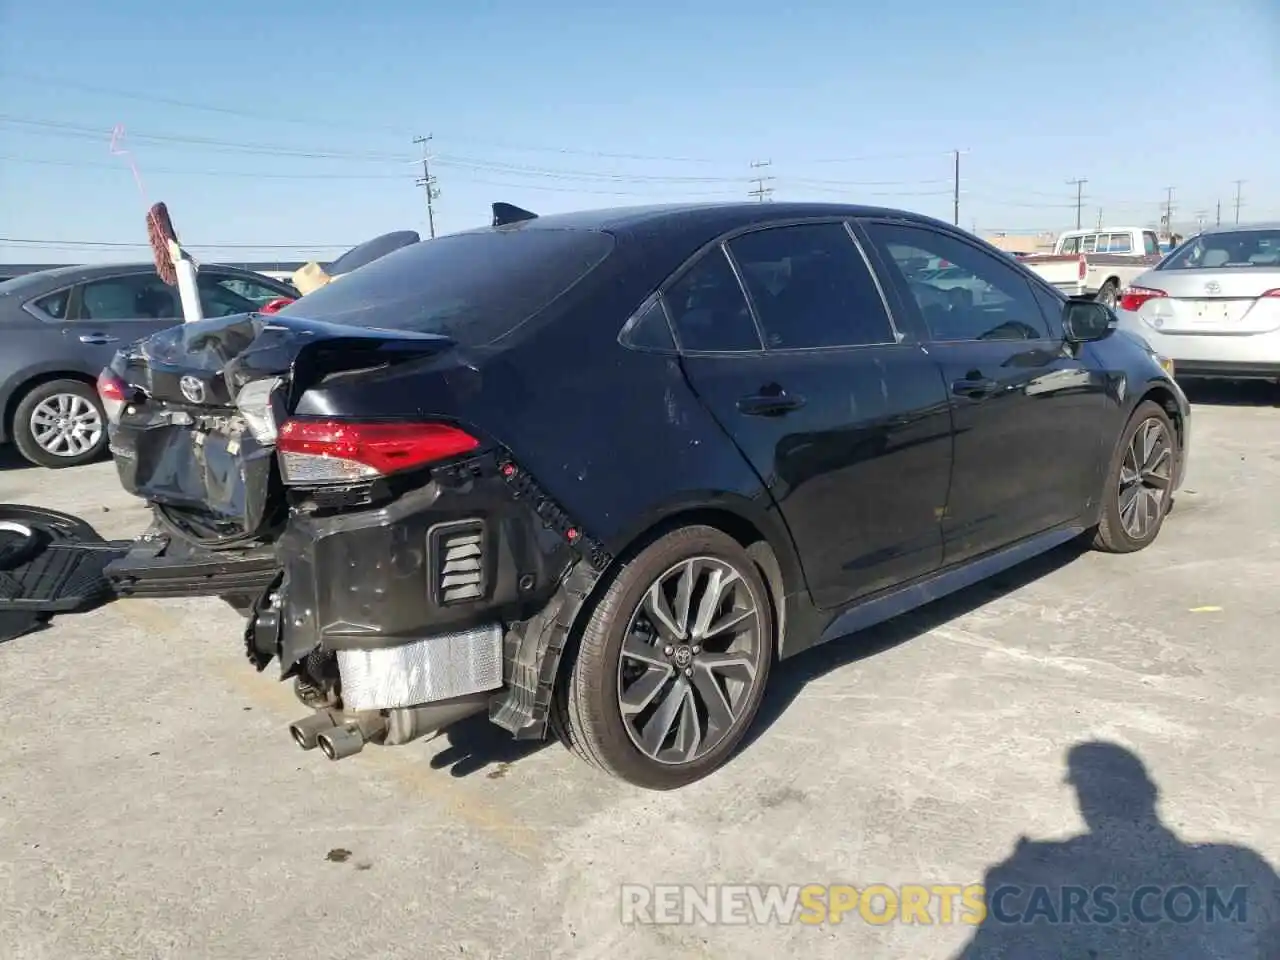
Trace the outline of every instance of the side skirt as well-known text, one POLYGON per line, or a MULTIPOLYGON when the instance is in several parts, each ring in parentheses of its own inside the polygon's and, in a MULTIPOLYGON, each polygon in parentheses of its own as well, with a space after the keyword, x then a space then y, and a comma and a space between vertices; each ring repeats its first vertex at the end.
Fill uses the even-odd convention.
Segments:
MULTIPOLYGON (((1054 528, 951 569, 946 569, 921 580, 860 601, 834 618, 821 633, 814 646, 863 630, 955 592, 976 584, 1080 536, 1088 528, 1078 522, 1054 528)), ((799 652, 799 648, 784 651, 784 657, 799 652)))

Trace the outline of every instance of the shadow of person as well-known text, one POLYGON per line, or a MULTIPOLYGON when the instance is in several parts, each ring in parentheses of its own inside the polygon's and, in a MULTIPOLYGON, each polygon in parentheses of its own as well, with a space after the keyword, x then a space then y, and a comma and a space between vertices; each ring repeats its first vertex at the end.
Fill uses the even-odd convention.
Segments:
POLYGON ((1126 958, 1268 960, 1280 959, 1280 878, 1259 853, 1229 844, 1186 844, 1160 820, 1156 808, 1158 790, 1137 755, 1114 743, 1090 742, 1075 745, 1068 754, 1068 781, 1074 788, 1088 832, 1063 841, 1019 841, 1012 857, 991 869, 985 879, 985 918, 956 960, 1118 960, 1126 958))

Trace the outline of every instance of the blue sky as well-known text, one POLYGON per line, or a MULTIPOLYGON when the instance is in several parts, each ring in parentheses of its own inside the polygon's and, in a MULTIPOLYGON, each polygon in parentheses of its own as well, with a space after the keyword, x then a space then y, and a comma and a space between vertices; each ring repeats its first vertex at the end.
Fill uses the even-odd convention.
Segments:
POLYGON ((125 157, 110 153, 110 130, 121 123, 148 200, 166 200, 183 241, 210 259, 327 256, 389 229, 427 229, 414 135, 432 133, 440 233, 482 224, 499 198, 542 212, 653 201, 746 198, 753 160, 769 160, 775 198, 849 200, 900 206, 951 219, 952 149, 961 148, 961 223, 977 230, 1074 227, 1074 178, 1086 177, 1084 219, 1118 225, 1151 222, 1172 185, 1176 220, 1234 216, 1234 180, 1245 179, 1243 219, 1280 218, 1280 4, 1276 0, 1015 2, 811 3, 795 9, 748 0, 641 4, 475 0, 465 4, 371 0, 174 5, 136 0, 0 0, 0 238, 50 242, 26 247, 0 242, 2 261, 93 260, 145 256, 145 250, 71 243, 145 243, 144 202, 125 157))

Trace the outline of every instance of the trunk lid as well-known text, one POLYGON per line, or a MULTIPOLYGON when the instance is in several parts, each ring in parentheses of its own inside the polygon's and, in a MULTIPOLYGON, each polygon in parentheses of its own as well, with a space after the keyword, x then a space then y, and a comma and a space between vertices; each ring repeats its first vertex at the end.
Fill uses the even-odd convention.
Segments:
POLYGON ((1280 327, 1280 269, 1249 268, 1153 270, 1134 284, 1165 293, 1143 302, 1139 312, 1145 320, 1165 335, 1253 335, 1269 332, 1280 327))
POLYGON ((390 366, 442 353, 454 345, 449 338, 436 334, 351 327, 292 316, 252 314, 206 320, 167 329, 118 352, 109 370, 126 385, 118 419, 111 427, 111 448, 121 481, 127 490, 154 503, 161 521, 187 539, 211 547, 226 547, 269 538, 284 518, 285 500, 275 456, 275 429, 284 422, 302 392, 331 375, 390 366))

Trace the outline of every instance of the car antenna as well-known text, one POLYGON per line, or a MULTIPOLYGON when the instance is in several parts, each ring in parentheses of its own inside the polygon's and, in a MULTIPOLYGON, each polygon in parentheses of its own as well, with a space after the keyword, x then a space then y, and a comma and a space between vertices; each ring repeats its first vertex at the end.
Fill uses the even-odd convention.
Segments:
POLYGON ((537 214, 508 203, 500 202, 492 203, 493 219, 492 225, 496 227, 514 223, 537 219, 537 214))

